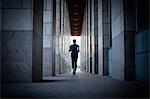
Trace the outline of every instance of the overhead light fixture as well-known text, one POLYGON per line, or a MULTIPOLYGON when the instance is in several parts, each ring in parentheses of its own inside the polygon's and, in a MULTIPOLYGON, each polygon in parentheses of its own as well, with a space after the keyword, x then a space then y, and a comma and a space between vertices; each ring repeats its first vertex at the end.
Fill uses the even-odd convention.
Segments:
POLYGON ((74 18, 74 21, 78 21, 79 19, 78 18, 74 18))
POLYGON ((77 12, 72 13, 75 15, 76 15, 80 14, 77 12))
POLYGON ((78 7, 80 6, 76 4, 74 5, 72 6, 74 7, 78 7))

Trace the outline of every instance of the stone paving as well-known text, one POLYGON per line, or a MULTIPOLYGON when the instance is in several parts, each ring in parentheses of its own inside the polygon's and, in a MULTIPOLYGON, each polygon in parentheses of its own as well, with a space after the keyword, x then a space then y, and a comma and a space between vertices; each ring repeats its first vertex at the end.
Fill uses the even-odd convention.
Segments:
POLYGON ((142 82, 132 81, 121 81, 110 78, 106 76, 101 76, 84 72, 78 71, 76 75, 72 75, 72 73, 65 73, 61 75, 57 75, 56 77, 45 77, 43 82, 37 83, 24 83, 6 84, 2 84, 1 92, 2 98, 69 98, 67 99, 73 98, 77 99, 80 98, 84 99, 91 98, 148 98, 149 96, 149 85, 142 82))

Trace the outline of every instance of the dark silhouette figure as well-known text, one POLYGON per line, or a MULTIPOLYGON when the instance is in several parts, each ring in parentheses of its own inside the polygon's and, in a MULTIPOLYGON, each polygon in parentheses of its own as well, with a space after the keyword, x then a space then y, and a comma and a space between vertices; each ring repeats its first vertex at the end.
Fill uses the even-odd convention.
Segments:
POLYGON ((76 72, 77 64, 78 55, 79 49, 79 45, 76 44, 76 40, 74 38, 73 43, 75 43, 70 46, 69 53, 71 51, 72 64, 73 74, 77 73, 76 72))

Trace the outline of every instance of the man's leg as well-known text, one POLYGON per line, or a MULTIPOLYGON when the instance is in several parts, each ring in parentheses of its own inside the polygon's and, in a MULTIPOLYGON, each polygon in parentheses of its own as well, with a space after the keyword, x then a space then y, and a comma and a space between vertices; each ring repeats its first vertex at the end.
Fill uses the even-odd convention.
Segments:
POLYGON ((72 56, 72 68, 74 71, 74 58, 72 56))
POLYGON ((74 63, 75 67, 74 66, 75 70, 76 72, 77 64, 77 58, 79 57, 76 57, 75 60, 75 65, 74 63))
POLYGON ((72 57, 72 63, 73 75, 75 74, 75 59, 76 58, 72 57))

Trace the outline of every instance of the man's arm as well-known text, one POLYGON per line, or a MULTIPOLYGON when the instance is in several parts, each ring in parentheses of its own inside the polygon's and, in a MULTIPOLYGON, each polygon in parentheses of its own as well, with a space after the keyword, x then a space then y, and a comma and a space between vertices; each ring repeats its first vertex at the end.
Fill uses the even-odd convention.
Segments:
POLYGON ((71 45, 69 48, 69 52, 73 50, 71 50, 71 45))

